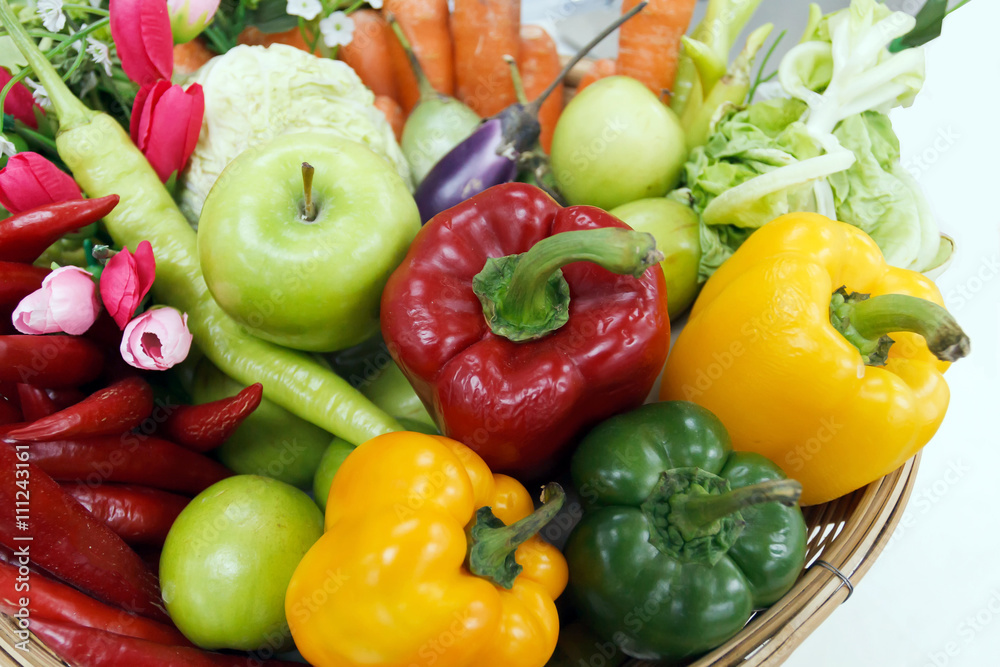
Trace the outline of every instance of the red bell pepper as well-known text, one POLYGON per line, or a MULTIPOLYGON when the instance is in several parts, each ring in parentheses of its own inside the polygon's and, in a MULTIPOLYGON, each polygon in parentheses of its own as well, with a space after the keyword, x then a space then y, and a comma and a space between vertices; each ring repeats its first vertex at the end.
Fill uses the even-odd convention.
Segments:
POLYGON ((119 635, 97 629, 78 626, 66 623, 31 619, 30 628, 45 644, 64 660, 78 667, 302 667, 302 663, 274 660, 263 660, 251 656, 229 655, 205 651, 187 646, 167 646, 142 639, 119 635))
POLYGON ((45 390, 25 384, 19 383, 17 387, 18 394, 24 421, 29 422, 33 422, 48 416, 54 413, 58 410, 54 402, 45 390))
POLYGON ((63 485, 64 490, 129 544, 138 544, 162 546, 168 532, 174 521, 190 500, 186 497, 156 489, 132 485, 102 484, 94 486, 78 483, 63 485))
POLYGON ((382 332, 391 354, 445 434, 474 448, 494 470, 534 478, 544 474, 563 454, 567 444, 590 425, 643 403, 665 362, 670 335, 664 279, 652 236, 637 232, 601 209, 583 206, 562 208, 541 190, 526 184, 505 184, 490 189, 436 216, 419 232, 402 264, 390 277, 381 302, 382 332))
POLYGON ((37 441, 121 434, 137 426, 151 414, 154 406, 153 391, 149 384, 139 376, 133 375, 100 389, 79 403, 54 413, 8 433, 9 439, 25 441, 37 441))
POLYGON ((161 439, 134 434, 126 434, 121 436, 105 436, 85 439, 38 442, 27 444, 32 462, 57 481, 82 482, 93 484, 111 482, 142 485, 183 494, 195 495, 214 483, 232 475, 232 471, 212 459, 161 439))
POLYGON ((94 343, 78 336, 60 335, 2 335, 0 339, 0 382, 24 383, 43 388, 58 388, 75 387, 94 380, 100 375, 104 362, 104 356, 94 343))
POLYGON ((216 448, 228 439, 236 429, 261 403, 263 388, 259 382, 245 388, 234 396, 199 405, 190 406, 186 405, 175 408, 168 415, 162 426, 167 437, 181 445, 194 451, 203 452, 216 448))
POLYGON ((62 236, 100 220, 114 209, 120 199, 116 194, 96 199, 80 199, 49 204, 13 215, 0 221, 0 261, 32 263, 51 245, 62 236))
POLYGON ((12 616, 25 609, 30 620, 40 619, 52 621, 61 621, 169 645, 191 645, 189 641, 174 627, 104 604, 73 588, 52 579, 43 573, 34 571, 19 572, 17 559, 13 558, 9 563, 0 562, 0 611, 12 616), (27 604, 22 606, 22 597, 27 604))
POLYGON ((32 463, 25 446, 15 447, 0 442, 0 504, 6 511, 0 512, 0 543, 15 552, 28 548, 33 563, 63 580, 101 600, 157 620, 169 620, 162 606, 157 579, 135 552, 109 528, 89 513, 38 466, 32 463))

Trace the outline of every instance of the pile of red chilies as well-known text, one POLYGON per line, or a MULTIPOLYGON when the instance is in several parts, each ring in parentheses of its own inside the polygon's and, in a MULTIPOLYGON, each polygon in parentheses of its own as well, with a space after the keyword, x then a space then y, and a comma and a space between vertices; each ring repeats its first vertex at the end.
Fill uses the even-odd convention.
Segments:
MULTIPOLYGON (((176 405, 154 401, 153 389, 135 370, 112 362, 118 359, 116 341, 101 342, 101 325, 84 335, 0 335, 0 611, 17 618, 22 629, 29 629, 65 660, 84 667, 103 665, 282 665, 252 656, 207 652, 194 647, 172 624, 163 607, 156 571, 160 548, 172 523, 192 496, 233 473, 203 453, 220 445, 261 402, 262 385, 252 385, 233 397, 198 406, 176 405)), ((21 298, 39 288, 48 270, 29 265, 60 236, 96 221, 118 200, 114 197, 49 205, 0 221, 0 313, 9 328, 11 313, 21 298)))

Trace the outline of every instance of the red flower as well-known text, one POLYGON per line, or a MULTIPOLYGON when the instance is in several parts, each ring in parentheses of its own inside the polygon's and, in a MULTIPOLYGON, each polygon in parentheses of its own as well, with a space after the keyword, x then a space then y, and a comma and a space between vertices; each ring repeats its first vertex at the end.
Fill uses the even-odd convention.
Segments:
POLYGON ((44 157, 34 152, 21 152, 10 158, 5 168, 0 171, 0 204, 12 214, 52 203, 78 199, 82 198, 81 190, 72 177, 65 173, 44 157))
POLYGON ((204 94, 200 84, 192 84, 186 91, 181 85, 171 85, 169 81, 158 81, 141 88, 135 99, 131 117, 130 132, 133 142, 141 150, 162 180, 166 182, 174 172, 183 169, 197 142, 204 113, 204 94))
POLYGON ((151 287, 155 277, 155 260, 150 241, 142 241, 138 246, 134 255, 126 248, 112 257, 105 266, 100 279, 100 294, 106 309, 120 328, 124 329, 151 287))
POLYGON ((161 79, 170 79, 173 68, 173 40, 166 0, 110 0, 110 29, 124 71, 131 80, 143 86, 161 79))
MULTIPOLYGON (((34 111, 36 108, 41 109, 35 102, 31 93, 22 83, 18 82, 12 87, 4 101, 3 112, 33 128, 37 130, 38 124, 34 111)), ((10 81, 12 77, 8 70, 0 67, 0 90, 10 81)))

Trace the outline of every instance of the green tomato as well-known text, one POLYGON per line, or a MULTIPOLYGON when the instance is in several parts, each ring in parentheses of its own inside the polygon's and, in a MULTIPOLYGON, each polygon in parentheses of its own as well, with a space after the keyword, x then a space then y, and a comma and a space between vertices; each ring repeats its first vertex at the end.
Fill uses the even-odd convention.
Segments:
POLYGON ((419 102, 406 120, 401 138, 400 147, 409 164, 414 181, 418 186, 437 162, 472 133, 482 121, 477 113, 455 98, 442 96, 419 102))
MULTIPOLYGON (((333 436, 326 431, 296 416, 265 398, 258 407, 214 453, 221 462, 236 473, 268 476, 300 488, 308 488, 325 450, 333 436)), ((231 379, 204 358, 196 369, 191 394, 196 405, 234 395, 244 387, 231 379)))
POLYGON ((255 650, 268 647, 276 651, 290 648, 290 634, 284 611, 285 591, 295 569, 306 552, 323 534, 323 516, 314 502, 303 492, 279 481, 264 477, 245 475, 222 480, 196 496, 180 514, 168 533, 160 559, 160 581, 166 609, 179 630, 196 645, 208 649, 255 650))
POLYGON ((406 184, 390 164, 362 144, 321 133, 304 132, 282 136, 241 153, 226 167, 207 197, 199 220, 198 243, 202 270, 213 297, 226 312, 255 335, 283 346, 312 351, 330 351, 346 348, 365 340, 378 330, 379 302, 387 278, 401 261, 420 226, 419 212, 406 184), (306 211, 303 177, 303 162, 315 168, 310 191, 315 210, 306 211))
POLYGON ((390 357, 383 371, 370 381, 360 386, 362 393, 379 407, 393 416, 419 422, 430 428, 436 429, 435 423, 417 394, 396 363, 390 357))
POLYGON ((590 85, 567 105, 555 128, 551 154, 551 165, 557 185, 570 204, 594 205, 607 210, 638 199, 664 196, 678 184, 687 154, 684 133, 676 114, 641 83, 629 77, 612 76, 590 85))
POLYGON ((666 256, 660 264, 666 280, 669 316, 672 320, 687 310, 693 302, 699 290, 698 269, 701 255, 699 221, 698 215, 689 207, 677 201, 667 198, 652 198, 635 201, 613 209, 610 213, 627 223, 635 230, 652 234, 655 239, 657 248, 666 256))

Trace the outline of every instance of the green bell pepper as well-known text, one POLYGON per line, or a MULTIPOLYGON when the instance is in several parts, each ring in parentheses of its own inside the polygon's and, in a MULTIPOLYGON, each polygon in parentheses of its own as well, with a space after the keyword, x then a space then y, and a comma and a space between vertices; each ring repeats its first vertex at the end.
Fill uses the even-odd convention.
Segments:
POLYGON ((571 476, 587 507, 583 517, 569 539, 565 551, 569 567, 571 595, 582 618, 598 633, 635 658, 676 660, 703 653, 723 643, 742 628, 755 610, 772 604, 792 587, 804 567, 807 528, 796 502, 802 486, 786 478, 779 467, 758 454, 734 452, 724 425, 710 412, 692 403, 678 401, 647 405, 605 421, 588 434, 571 460, 571 476))

